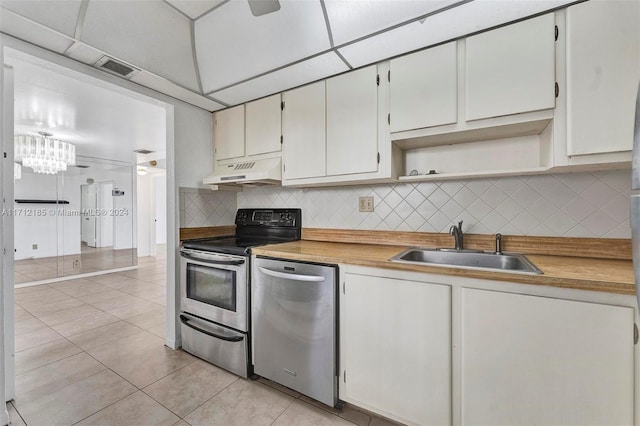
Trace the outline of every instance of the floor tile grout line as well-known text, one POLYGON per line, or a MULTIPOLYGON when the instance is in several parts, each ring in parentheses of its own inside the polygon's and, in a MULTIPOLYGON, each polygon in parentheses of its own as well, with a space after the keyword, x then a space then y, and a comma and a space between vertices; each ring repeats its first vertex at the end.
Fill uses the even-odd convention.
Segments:
MULTIPOLYGON (((127 395, 100 409, 81 419, 76 422, 72 423, 71 426, 77 425, 77 424, 102 411, 106 409, 131 396, 140 391, 141 390, 134 385, 132 385, 136 390, 130 394, 127 395)), ((108 368, 109 371, 112 371, 115 375, 116 373, 112 370, 108 368)), ((125 379, 118 375, 121 378, 126 381, 125 379)), ((127 381, 127 383, 131 384, 131 383, 127 381)))
POLYGON ((244 379, 236 375, 236 379, 229 384, 223 388, 221 389, 209 398, 203 402, 181 418, 183 420, 191 414, 210 401, 218 395, 230 387, 234 384, 238 382, 238 380, 242 380, 244 379))
MULTIPOLYGON (((16 378, 17 377, 24 374, 46 366, 54 363, 71 357, 79 354, 86 351, 69 341, 65 338, 61 338, 68 341, 67 342, 71 344, 80 350, 80 352, 75 353, 50 362, 48 362, 37 367, 24 371, 20 374, 16 374, 16 378)), ((43 346, 48 343, 43 344, 39 346, 43 346)), ((47 342, 50 343, 54 342, 53 341, 51 342, 47 342)))
MULTIPOLYGON (((103 367, 106 367, 104 369, 97 372, 89 375, 81 379, 72 382, 67 384, 64 386, 56 390, 56 392, 59 392, 63 390, 80 382, 95 376, 109 370, 109 368, 100 363, 103 367)), ((49 396, 50 395, 44 395, 40 397, 26 403, 26 405, 32 404, 40 400, 49 396)), ((14 405, 17 411, 18 407, 14 405)), ((78 355, 80 354, 75 354, 78 355)))
MULTIPOLYGON (((287 406, 276 418, 271 424, 270 422, 270 426, 274 425, 283 414, 298 400, 299 400, 299 397, 295 398, 291 397, 293 398, 292 400, 287 406)), ((279 391, 277 389, 273 388, 271 388, 277 391, 279 391)), ((285 393, 283 392, 282 392, 280 393, 285 393)))
POLYGON ((15 405, 13 400, 7 402, 12 405, 13 408, 25 425, 27 425, 26 421, 22 415, 20 413, 15 405))

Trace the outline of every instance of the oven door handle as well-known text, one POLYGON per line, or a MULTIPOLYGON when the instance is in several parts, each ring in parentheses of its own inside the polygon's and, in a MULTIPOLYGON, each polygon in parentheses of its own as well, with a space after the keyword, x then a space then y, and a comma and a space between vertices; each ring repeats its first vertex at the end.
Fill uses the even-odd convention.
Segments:
POLYGON ((213 331, 202 329, 204 328, 197 327, 188 321, 190 319, 183 315, 180 315, 180 319, 182 323, 186 326, 191 328, 197 331, 218 339, 231 342, 239 342, 245 338, 241 336, 226 336, 212 332, 213 331))
POLYGON ((289 280, 311 282, 320 282, 325 281, 325 277, 323 276, 307 275, 293 274, 276 271, 262 267, 259 267, 259 270, 263 273, 270 276, 289 280))
POLYGON ((224 265, 241 265, 245 263, 245 260, 241 259, 233 260, 220 260, 206 259, 195 256, 182 252, 181 251, 181 256, 188 259, 192 260, 211 264, 224 265))

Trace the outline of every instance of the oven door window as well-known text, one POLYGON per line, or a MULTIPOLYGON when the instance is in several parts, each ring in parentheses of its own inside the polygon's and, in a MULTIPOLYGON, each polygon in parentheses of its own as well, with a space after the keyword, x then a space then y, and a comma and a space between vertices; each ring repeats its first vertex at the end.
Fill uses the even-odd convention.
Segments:
POLYGON ((236 312, 236 272, 188 263, 187 266, 187 279, 186 294, 187 298, 211 305, 230 311, 236 312))

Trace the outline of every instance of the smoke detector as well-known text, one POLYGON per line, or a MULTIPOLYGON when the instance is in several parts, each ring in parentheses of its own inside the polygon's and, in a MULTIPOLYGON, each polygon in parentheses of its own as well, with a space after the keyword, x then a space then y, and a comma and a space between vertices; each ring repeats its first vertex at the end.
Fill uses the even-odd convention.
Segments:
POLYGON ((141 71, 141 70, 134 67, 123 62, 110 57, 105 55, 93 64, 96 67, 116 75, 129 79, 131 78, 141 71))
POLYGON ((139 154, 146 155, 155 152, 155 151, 150 150, 146 149, 137 149, 132 152, 135 152, 139 154))

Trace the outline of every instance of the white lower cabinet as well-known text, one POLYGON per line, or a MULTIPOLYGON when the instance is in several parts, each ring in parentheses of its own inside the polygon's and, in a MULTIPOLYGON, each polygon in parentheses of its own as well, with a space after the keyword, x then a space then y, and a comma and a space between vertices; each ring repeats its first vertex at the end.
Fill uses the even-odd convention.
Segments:
POLYGON ((461 297, 461 370, 461 425, 630 425, 634 423, 634 308, 464 288, 461 297))
POLYGON ((432 425, 451 425, 451 287, 412 281, 346 273, 340 297, 340 309, 341 359, 340 396, 342 400, 409 424, 432 425))

